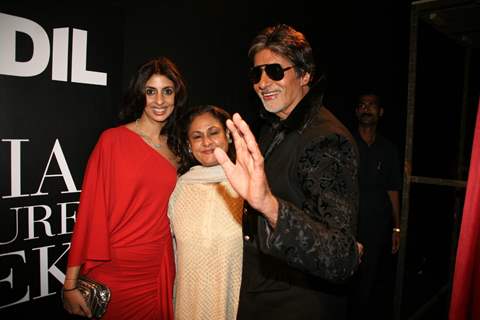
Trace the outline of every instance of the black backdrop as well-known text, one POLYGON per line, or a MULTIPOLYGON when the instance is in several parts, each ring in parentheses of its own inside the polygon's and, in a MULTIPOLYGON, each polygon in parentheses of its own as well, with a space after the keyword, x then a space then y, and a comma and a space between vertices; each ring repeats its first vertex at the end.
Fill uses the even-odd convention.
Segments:
MULTIPOLYGON (((251 1, 233 2, 211 0, 207 1, 177 1, 154 4, 142 4, 111 1, 101 6, 78 2, 65 6, 53 2, 1 1, 0 13, 27 19, 43 29, 49 38, 50 58, 44 71, 37 75, 26 77, 0 73, 0 317, 5 319, 30 314, 47 315, 52 318, 68 317, 62 309, 58 293, 64 276, 66 257, 86 160, 101 131, 117 123, 116 115, 121 96, 130 76, 139 64, 154 56, 166 55, 176 62, 187 79, 191 104, 205 103, 219 105, 232 112, 240 112, 255 129, 259 127, 257 98, 253 94, 247 76, 249 64, 246 54, 250 40, 262 28, 273 23, 287 23, 304 32, 313 46, 319 70, 326 73, 329 84, 328 105, 350 127, 352 120, 353 100, 357 91, 364 88, 377 88, 383 96, 388 108, 383 126, 385 134, 400 146, 403 142, 408 50, 408 5, 384 3, 379 7, 372 4, 338 5, 318 3, 314 11, 310 6, 311 1, 298 1, 285 5, 251 1), (88 31, 85 70, 106 74, 107 85, 72 82, 72 39, 76 30, 88 31), (68 28, 69 42, 67 61, 67 81, 52 80, 54 37, 55 28, 68 28)), ((15 61, 28 62, 37 50, 30 34, 15 32, 15 61)), ((0 35, 8 34, 12 27, 3 20, 0 24, 0 35)), ((13 44, 2 42, 0 50, 13 44)), ((61 56, 55 56, 56 62, 61 61, 61 56)))
POLYGON ((73 8, 30 4, 1 9, 0 28, 1 53, 0 84, 1 89, 0 148, 0 317, 4 319, 15 318, 26 318, 34 314, 44 317, 60 318, 64 315, 58 293, 63 281, 68 248, 82 182, 83 171, 89 154, 101 130, 113 124, 119 97, 123 43, 123 34, 117 30, 123 20, 122 12, 109 8, 93 11, 80 7, 73 8), (42 73, 31 76, 17 76, 15 72, 5 75, 8 65, 33 61, 43 53, 41 36, 44 32, 48 38, 46 45, 48 63, 42 73), (68 66, 65 81, 52 80, 53 69, 58 70, 58 65, 68 66), (98 83, 79 83, 77 68, 81 74, 93 74, 100 82, 91 79, 81 81, 98 83), (54 29, 65 29, 69 41, 54 36, 54 29), (66 54, 53 54, 54 48, 68 43, 66 54), (15 61, 5 55, 7 46, 15 46, 15 61), (86 48, 77 37, 83 31, 87 31, 86 48), (72 47, 84 55, 84 59, 72 58, 72 47), (14 32, 16 37, 7 37, 14 32))
POLYGON ((247 52, 251 39, 263 28, 274 23, 286 23, 305 33, 313 48, 319 71, 327 74, 329 85, 329 106, 348 125, 352 124, 354 98, 358 90, 373 88, 382 93, 387 109, 383 131, 399 145, 403 144, 407 85, 409 6, 406 1, 386 1, 380 4, 371 1, 346 3, 318 2, 314 10, 310 1, 279 2, 275 5, 268 1, 245 1, 231 2, 216 0, 203 1, 177 1, 173 3, 136 5, 126 5, 124 70, 123 85, 139 63, 155 55, 166 55, 172 57, 182 70, 188 82, 191 104, 207 103, 222 106, 228 110, 242 113, 251 123, 256 123, 259 105, 248 80, 247 74, 249 66, 247 52))

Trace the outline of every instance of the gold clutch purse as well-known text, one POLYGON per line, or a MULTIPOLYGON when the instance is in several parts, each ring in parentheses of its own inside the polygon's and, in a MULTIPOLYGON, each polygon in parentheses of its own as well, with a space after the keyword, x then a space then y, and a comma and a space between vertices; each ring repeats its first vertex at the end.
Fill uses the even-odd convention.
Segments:
POLYGON ((92 313, 93 317, 98 318, 102 317, 105 312, 109 302, 111 298, 111 292, 109 288, 105 285, 101 283, 95 281, 85 276, 80 276, 77 285, 79 290, 83 296, 86 302, 92 313))
MULTIPOLYGON (((109 302, 111 298, 111 292, 109 288, 105 285, 89 278, 85 276, 80 276, 78 279, 76 289, 78 289, 84 298, 87 305, 90 309, 93 317, 98 319, 102 317, 106 310, 109 302)), ((62 300, 63 298, 63 291, 62 293, 62 300)))

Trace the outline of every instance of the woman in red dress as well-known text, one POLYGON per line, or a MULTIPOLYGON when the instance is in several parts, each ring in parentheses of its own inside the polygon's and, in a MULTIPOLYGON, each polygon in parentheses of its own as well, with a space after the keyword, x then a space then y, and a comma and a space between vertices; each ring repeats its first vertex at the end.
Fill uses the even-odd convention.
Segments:
POLYGON ((169 197, 175 186, 177 161, 173 151, 176 145, 174 129, 177 112, 186 104, 186 89, 183 79, 176 66, 164 56, 150 61, 140 67, 130 83, 121 117, 124 121, 133 120, 125 125, 105 130, 101 135, 89 159, 84 178, 76 222, 72 238, 64 287, 64 307, 69 313, 91 317, 91 313, 76 285, 79 275, 83 274, 108 286, 111 290, 111 300, 102 319, 173 319, 172 295, 175 270, 170 230, 167 211, 169 197))

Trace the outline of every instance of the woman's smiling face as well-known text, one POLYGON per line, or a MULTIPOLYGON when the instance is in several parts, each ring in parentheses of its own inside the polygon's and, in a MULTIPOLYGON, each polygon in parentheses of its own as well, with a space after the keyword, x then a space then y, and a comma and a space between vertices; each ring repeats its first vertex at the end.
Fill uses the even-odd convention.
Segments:
POLYGON ((217 146, 227 152, 228 152, 228 134, 223 124, 215 117, 211 113, 207 112, 196 116, 191 123, 188 132, 188 138, 192 154, 199 163, 204 166, 213 166, 218 164, 218 163, 214 155, 214 150, 217 146))

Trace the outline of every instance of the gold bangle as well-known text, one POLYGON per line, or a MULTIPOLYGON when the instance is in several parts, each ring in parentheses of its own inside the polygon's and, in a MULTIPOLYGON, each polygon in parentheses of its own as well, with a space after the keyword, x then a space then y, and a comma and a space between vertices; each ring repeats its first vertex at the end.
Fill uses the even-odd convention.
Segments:
POLYGON ((399 228, 393 228, 393 232, 400 233, 401 231, 401 229, 399 228))

